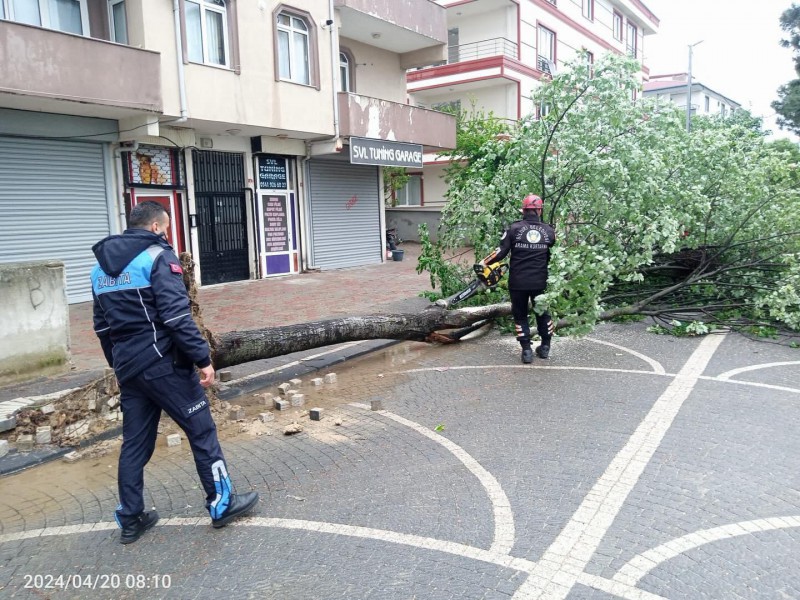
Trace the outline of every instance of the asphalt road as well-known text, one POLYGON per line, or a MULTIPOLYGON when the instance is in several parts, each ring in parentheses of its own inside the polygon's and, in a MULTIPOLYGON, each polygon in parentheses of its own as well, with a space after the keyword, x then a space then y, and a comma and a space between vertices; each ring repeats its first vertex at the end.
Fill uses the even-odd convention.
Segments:
POLYGON ((324 420, 313 423, 295 409, 262 426, 251 422, 264 408, 249 394, 236 401, 246 406, 248 422, 222 424, 220 430, 232 477, 240 490, 257 489, 263 498, 252 517, 220 531, 211 530, 187 445, 168 449, 162 441, 146 473, 147 501, 159 510, 163 521, 133 546, 120 546, 112 515, 116 504, 115 451, 73 464, 53 463, 0 479, 0 596, 7 598, 156 598, 397 599, 504 598, 595 599, 800 598, 800 351, 731 334, 685 340, 651 335, 640 325, 606 325, 588 339, 556 339, 550 360, 521 366, 515 340, 494 334, 458 345, 437 348, 408 343, 336 367, 338 382, 315 389, 304 383, 306 407, 323 407, 324 420), (283 426, 296 418, 305 428, 299 435, 283 436, 283 426), (370 410, 377 399, 383 410, 370 410))

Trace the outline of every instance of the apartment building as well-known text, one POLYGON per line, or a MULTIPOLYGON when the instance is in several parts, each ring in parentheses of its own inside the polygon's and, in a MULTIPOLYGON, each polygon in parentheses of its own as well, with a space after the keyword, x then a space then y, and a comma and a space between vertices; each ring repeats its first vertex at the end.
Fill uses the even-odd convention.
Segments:
MULTIPOLYGON (((447 10, 448 52, 446 63, 410 71, 408 75, 409 94, 417 105, 433 108, 450 107, 468 109, 474 106, 502 118, 514 121, 537 110, 532 99, 532 93, 542 79, 554 74, 583 50, 590 62, 605 52, 626 53, 642 60, 646 37, 657 32, 659 19, 639 0, 437 0, 447 10)), ((392 209, 390 221, 400 227, 402 236, 412 237, 415 220, 432 221, 422 213, 439 210, 445 203, 444 162, 429 154, 423 169, 414 172, 409 186, 397 195, 397 208, 392 209), (411 217, 411 213, 422 215, 417 219, 411 217)), ((642 66, 642 79, 647 80, 649 72, 646 66, 642 66)))
POLYGON ((692 115, 715 116, 713 115, 730 116, 741 107, 741 104, 699 82, 694 77, 693 79, 690 93, 687 84, 687 73, 675 73, 660 75, 652 75, 649 81, 644 83, 644 96, 655 96, 660 100, 672 102, 684 110, 687 108, 687 97, 691 98, 688 103, 692 115))
POLYGON ((454 117, 407 103, 406 70, 440 62, 447 56, 446 9, 429 0, 293 0, 289 2, 225 0, 0 0, 0 262, 56 259, 65 262, 69 302, 90 300, 91 245, 105 235, 123 231, 130 208, 149 199, 168 206, 174 219, 169 238, 176 250, 191 250, 203 285, 290 274, 312 267, 327 269, 385 261, 385 219, 380 165, 421 166, 423 153, 455 146, 454 117))

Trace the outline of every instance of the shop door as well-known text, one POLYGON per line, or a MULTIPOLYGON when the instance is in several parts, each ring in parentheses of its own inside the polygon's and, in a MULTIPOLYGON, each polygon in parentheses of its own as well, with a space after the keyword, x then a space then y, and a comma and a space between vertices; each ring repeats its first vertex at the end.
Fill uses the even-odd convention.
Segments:
POLYGON ((250 275, 245 188, 244 157, 240 154, 205 151, 194 151, 193 156, 196 212, 198 229, 201 284, 207 285, 248 279, 250 275))
POLYGON ((182 229, 182 213, 180 203, 180 195, 176 192, 157 193, 138 190, 133 190, 131 194, 132 206, 135 206, 140 203, 146 201, 153 201, 162 205, 170 215, 170 228, 167 233, 167 238, 169 243, 178 255, 184 251, 184 247, 182 229))
POLYGON ((293 197, 289 193, 271 192, 260 192, 258 196, 258 223, 260 235, 260 261, 262 277, 299 273, 299 266, 293 197))

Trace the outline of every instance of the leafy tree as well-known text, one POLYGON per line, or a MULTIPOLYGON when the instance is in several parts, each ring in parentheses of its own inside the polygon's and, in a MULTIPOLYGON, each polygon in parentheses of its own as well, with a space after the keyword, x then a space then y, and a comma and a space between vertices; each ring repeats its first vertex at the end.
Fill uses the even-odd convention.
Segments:
POLYGON ((534 100, 551 108, 539 121, 531 116, 522 119, 506 138, 489 136, 449 180, 449 203, 444 210, 436 245, 424 238, 420 268, 428 270, 445 295, 456 291, 469 274, 444 258, 468 241, 474 244, 476 258, 485 256, 497 242, 504 227, 519 217, 519 201, 526 193, 538 193, 545 201, 545 219, 556 227, 558 242, 552 253, 548 289, 537 309, 547 308, 575 333, 589 331, 599 320, 633 314, 653 315, 668 323, 677 318, 732 324, 775 322, 800 330, 800 208, 796 188, 796 157, 782 145, 768 143, 752 119, 698 118, 691 133, 685 133, 683 115, 674 105, 648 98, 631 101, 638 84, 638 64, 625 57, 607 56, 592 68, 579 62, 539 88, 534 100))
MULTIPOLYGON (((800 134, 800 79, 793 79, 778 89, 778 99, 771 104, 772 108, 777 112, 778 116, 776 120, 780 127, 800 134)), ((795 69, 800 76, 800 6, 793 3, 791 7, 784 11, 780 18, 781 28, 788 34, 788 38, 784 39, 780 42, 783 47, 791 48, 794 53, 795 69)))

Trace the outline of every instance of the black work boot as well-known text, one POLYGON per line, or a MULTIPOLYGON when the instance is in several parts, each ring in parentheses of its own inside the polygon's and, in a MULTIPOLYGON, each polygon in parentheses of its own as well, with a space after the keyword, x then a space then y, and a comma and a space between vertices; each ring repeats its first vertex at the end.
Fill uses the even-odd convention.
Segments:
POLYGON ((530 346, 523 348, 521 357, 522 363, 527 364, 531 364, 533 361, 533 352, 530 346))
POLYGON ((123 527, 120 538, 121 544, 130 544, 138 540, 144 533, 155 525, 159 521, 159 516, 156 511, 142 512, 136 519, 129 524, 123 527))
POLYGON ((542 344, 536 348, 536 353, 539 358, 544 359, 548 359, 550 350, 550 346, 542 344))
POLYGON ((243 494, 231 494, 230 501, 228 507, 221 517, 217 519, 212 519, 212 525, 215 529, 224 527, 236 518, 243 515, 252 509, 259 500, 259 496, 257 492, 248 492, 243 494))

